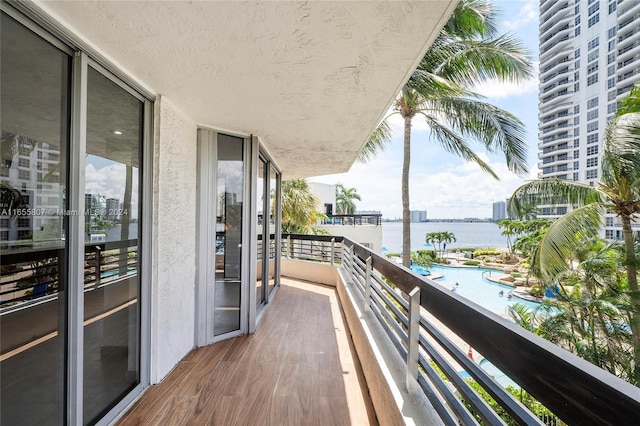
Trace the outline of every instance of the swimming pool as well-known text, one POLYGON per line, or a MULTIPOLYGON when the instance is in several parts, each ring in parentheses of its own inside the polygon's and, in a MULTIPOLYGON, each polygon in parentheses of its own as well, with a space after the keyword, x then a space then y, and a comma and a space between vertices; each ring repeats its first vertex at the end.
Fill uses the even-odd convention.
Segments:
POLYGON ((495 313, 502 316, 508 316, 507 307, 516 303, 520 303, 532 308, 539 306, 537 303, 514 297, 508 299, 507 295, 513 288, 509 286, 490 281, 483 277, 483 272, 491 271, 487 273, 501 274, 501 271, 483 268, 462 268, 448 267, 434 264, 430 269, 433 274, 441 274, 444 276, 437 281, 446 283, 453 287, 458 294, 495 313), (503 295, 499 296, 502 290, 503 295))
POLYGON ((491 376, 503 387, 510 386, 520 390, 520 386, 511 379, 504 373, 495 366, 487 359, 482 359, 479 364, 482 369, 491 376))

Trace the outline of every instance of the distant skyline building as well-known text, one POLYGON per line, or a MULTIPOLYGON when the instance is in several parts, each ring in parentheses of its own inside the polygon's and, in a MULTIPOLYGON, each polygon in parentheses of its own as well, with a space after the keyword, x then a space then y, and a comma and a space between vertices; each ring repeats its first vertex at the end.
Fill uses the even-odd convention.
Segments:
POLYGON ((415 223, 426 222, 427 220, 427 211, 425 210, 410 210, 410 221, 411 223, 415 223))
POLYGON ((492 219, 495 223, 499 221, 507 218, 506 209, 506 205, 507 205, 506 201, 499 201, 493 203, 493 212, 492 219))
MULTIPOLYGON (((618 102, 626 96, 635 82, 640 79, 640 1, 600 0, 572 1, 542 0, 540 4, 539 127, 539 178, 554 178, 581 182, 594 186, 601 179, 601 172, 603 136, 606 125, 616 112, 618 102)), ((621 222, 612 214, 606 217, 604 237, 611 239, 622 239, 621 222)), ((539 205, 539 217, 556 218, 566 213, 570 206, 564 205, 539 205)))

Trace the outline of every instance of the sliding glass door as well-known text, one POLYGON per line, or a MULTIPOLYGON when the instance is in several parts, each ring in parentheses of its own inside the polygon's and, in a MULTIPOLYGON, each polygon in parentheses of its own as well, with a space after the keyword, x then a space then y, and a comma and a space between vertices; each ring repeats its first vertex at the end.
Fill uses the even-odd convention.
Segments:
POLYGON ((242 247, 243 228, 244 172, 244 139, 218 133, 216 144, 217 155, 216 168, 217 174, 216 179, 215 202, 216 218, 216 246, 220 248, 215 253, 216 260, 215 275, 212 283, 214 304, 213 309, 213 332, 214 336, 242 330, 243 308, 242 307, 243 285, 242 262, 243 258, 242 247))
POLYGON ((102 419, 118 404, 124 405, 134 389, 140 390, 143 372, 141 297, 141 230, 146 224, 142 203, 143 190, 142 171, 143 138, 148 132, 151 103, 82 53, 69 48, 2 2, 0 69, 2 100, 0 123, 2 127, 0 170, 0 375, 0 424, 48 425, 71 424, 92 424, 102 419))
POLYGON ((0 175, 1 195, 0 234, 1 275, 0 292, 0 399, 0 424, 63 424, 65 417, 65 401, 67 352, 67 291, 68 219, 61 212, 67 209, 70 107, 69 96, 71 73, 71 55, 55 47, 4 13, 1 18, 0 70, 2 99, 0 123, 2 127, 0 175))

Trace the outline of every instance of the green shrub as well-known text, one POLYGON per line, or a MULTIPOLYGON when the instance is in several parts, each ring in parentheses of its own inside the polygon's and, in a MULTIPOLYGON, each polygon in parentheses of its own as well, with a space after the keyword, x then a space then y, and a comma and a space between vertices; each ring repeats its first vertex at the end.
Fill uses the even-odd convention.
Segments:
POLYGON ((523 276, 522 275, 521 273, 512 273, 511 276, 515 278, 519 278, 523 276))
POLYGON ((534 287, 533 285, 529 291, 529 294, 535 297, 541 297, 544 295, 544 291, 543 287, 539 285, 535 285, 534 287))
POLYGON ((435 259, 436 257, 435 251, 431 250, 419 250, 412 253, 411 258, 414 263, 424 267, 430 267, 435 259))
POLYGON ((474 258, 475 256, 486 255, 498 255, 502 253, 498 250, 493 248, 489 248, 487 249, 478 249, 474 251, 474 258))
POLYGON ((472 266, 477 266, 482 262, 474 260, 464 261, 463 265, 472 266))

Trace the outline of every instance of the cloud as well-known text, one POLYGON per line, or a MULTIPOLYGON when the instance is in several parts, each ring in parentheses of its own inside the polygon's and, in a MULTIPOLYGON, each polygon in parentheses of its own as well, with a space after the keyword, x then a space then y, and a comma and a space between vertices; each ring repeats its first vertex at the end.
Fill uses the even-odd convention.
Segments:
POLYGON ((526 81, 515 83, 507 83, 496 80, 491 80, 477 86, 474 90, 489 99, 504 99, 509 97, 535 93, 537 94, 539 82, 538 74, 539 62, 535 62, 532 64, 534 71, 534 75, 526 81))
POLYGON ((504 21, 503 24, 504 28, 510 31, 517 31, 528 24, 533 22, 538 23, 539 17, 538 2, 534 0, 526 1, 520 9, 517 15, 513 19, 504 21))
MULTIPOLYGON (((116 198, 123 202, 124 198, 126 182, 126 166, 121 163, 109 162, 110 164, 103 167, 97 167, 92 163, 93 157, 89 155, 85 169, 85 193, 90 194, 99 195, 101 200, 109 198, 116 198)), ((133 171, 131 213, 132 216, 137 216, 138 206, 138 181, 137 177, 138 169, 134 167, 133 171)))
MULTIPOLYGON (((428 218, 456 218, 475 217, 484 218, 491 217, 493 202, 506 200, 524 180, 510 172, 504 162, 492 161, 483 153, 476 153, 494 169, 501 179, 496 181, 489 175, 481 171, 477 165, 464 162, 453 157, 447 168, 436 171, 436 167, 422 162, 415 158, 411 168, 410 181, 410 205, 412 210, 428 210, 428 218)), ((402 212, 401 189, 401 163, 392 158, 380 158, 369 164, 355 164, 349 173, 312 178, 312 181, 327 183, 340 183, 356 188, 363 200, 355 204, 358 210, 380 210, 385 218, 401 217, 402 212)))

